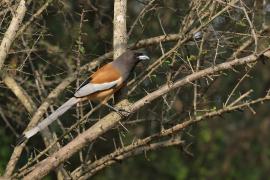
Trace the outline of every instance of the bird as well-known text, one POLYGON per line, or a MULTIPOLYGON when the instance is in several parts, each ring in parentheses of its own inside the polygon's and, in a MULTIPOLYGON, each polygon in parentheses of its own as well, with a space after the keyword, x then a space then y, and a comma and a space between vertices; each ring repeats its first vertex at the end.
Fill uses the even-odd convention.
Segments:
POLYGON ((80 102, 88 100, 102 103, 106 103, 110 99, 114 93, 118 91, 125 85, 128 80, 130 75, 134 69, 137 64, 141 61, 150 60, 149 56, 142 52, 133 50, 127 50, 113 61, 104 65, 95 72, 80 85, 75 92, 73 96, 46 118, 30 130, 24 132, 18 139, 16 145, 19 145, 29 139, 49 125, 74 105, 80 102))

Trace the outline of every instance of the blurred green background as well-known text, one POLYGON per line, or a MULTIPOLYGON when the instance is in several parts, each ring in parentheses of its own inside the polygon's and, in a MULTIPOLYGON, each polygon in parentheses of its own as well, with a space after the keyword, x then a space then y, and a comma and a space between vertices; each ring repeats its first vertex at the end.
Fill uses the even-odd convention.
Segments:
MULTIPOLYGON (((96 174, 93 179, 101 180, 126 179, 133 180, 137 179, 146 180, 154 178, 159 180, 204 179, 268 179, 270 172, 270 120, 269 103, 254 105, 256 115, 247 109, 225 114, 192 126, 180 133, 185 142, 185 146, 166 148, 136 156, 115 164, 96 174)), ((36 103, 40 104, 50 91, 65 77, 76 70, 76 60, 79 51, 82 65, 103 54, 112 50, 113 12, 113 1, 109 0, 98 1, 86 0, 68 0, 66 1, 54 1, 41 16, 27 30, 13 47, 6 64, 7 69, 34 99, 36 103), (45 85, 45 90, 40 94, 35 86, 36 71, 42 75, 42 80, 45 85), (80 29, 80 14, 85 10, 85 20, 81 29, 82 46, 78 51, 78 41, 80 29), (27 54, 18 50, 35 47, 35 49, 25 63, 24 61, 27 54)), ((248 22, 241 10, 232 8, 227 12, 221 14, 204 29, 206 36, 204 50, 205 67, 211 66, 218 40, 220 44, 219 54, 215 63, 225 62, 242 43, 251 38, 248 22)), ((190 0, 156 0, 153 7, 142 16, 129 37, 129 43, 134 43, 139 40, 164 34, 162 27, 167 34, 178 33, 182 26, 183 19, 190 13, 190 0)), ((17 99, 5 86, 1 83, 0 98, 1 110, 0 123, 0 175, 2 175, 12 152, 16 136, 6 125, 4 118, 8 120, 19 135, 26 126, 30 116, 17 99)), ((192 86, 188 85, 178 93, 168 94, 177 97, 180 103, 180 109, 174 108, 167 110, 162 98, 145 107, 138 112, 138 117, 148 119, 159 119, 163 110, 166 122, 179 123, 191 112, 193 99, 192 86), (153 108, 156 114, 151 114, 153 108)), ((206 92, 198 105, 201 110, 221 108, 232 89, 246 72, 244 67, 238 67, 237 72, 231 71, 227 72, 208 88, 202 79, 200 91, 206 92)), ((244 80, 233 97, 235 98, 250 89, 255 90, 250 98, 257 98, 265 95, 270 86, 270 65, 259 62, 250 72, 250 77, 244 80)), ((145 91, 151 92, 167 81, 166 74, 172 71, 177 71, 183 63, 178 60, 172 68, 170 58, 141 85, 129 98, 134 102, 145 95, 145 91)), ((257 32, 268 26, 270 1, 246 0, 245 2, 257 32)), ((143 137, 159 131, 158 122, 150 121, 127 127, 131 132, 120 131, 126 135, 122 138, 128 143, 132 142, 132 136, 143 137)), ((128 0, 127 26, 129 30, 142 9, 148 1, 128 0)), ((99 157, 114 150, 111 139, 118 136, 118 131, 112 131, 105 135, 108 142, 100 140, 92 151, 99 157)), ((194 42, 188 42, 177 50, 182 58, 196 61, 198 57, 198 45, 194 42)), ((42 150, 44 146, 40 137, 34 137, 19 163, 19 167, 26 163, 32 152, 42 150)), ((162 53, 158 44, 144 48, 152 58, 150 63, 154 62, 162 53)), ((46 1, 41 0, 30 3, 26 20, 46 1)), ((69 116, 76 111, 74 109, 62 117, 65 128, 74 123, 74 118, 69 116)), ((259 38, 259 49, 269 46, 268 31, 259 38)), ((3 20, 0 34, 4 33, 11 17, 7 15, 1 17, 3 20)), ((61 102, 74 91, 75 83, 61 97, 61 102)), ((77 167, 79 162, 76 155, 70 160, 71 164, 69 168, 77 167)), ((243 56, 250 54, 254 47, 254 43, 239 55, 243 56)), ((175 41, 161 44, 166 51, 173 47, 175 41)), ((104 114, 105 110, 101 110, 90 118, 94 119, 104 114)), ((187 70, 179 73, 178 78, 183 77, 191 72, 187 70)), ((134 74, 138 74, 144 69, 144 65, 140 65, 134 74)), ((61 134, 59 127, 55 124, 50 128, 61 134)), ((194 15, 195 22, 193 26, 200 24, 199 17, 194 15)), ((212 13, 218 12, 223 6, 216 4, 216 8, 212 13)), ((46 179, 55 179, 55 175, 51 173, 46 179)), ((200 9, 208 1, 196 1, 201 4, 200 9)), ((205 13, 211 10, 206 8, 205 13)))

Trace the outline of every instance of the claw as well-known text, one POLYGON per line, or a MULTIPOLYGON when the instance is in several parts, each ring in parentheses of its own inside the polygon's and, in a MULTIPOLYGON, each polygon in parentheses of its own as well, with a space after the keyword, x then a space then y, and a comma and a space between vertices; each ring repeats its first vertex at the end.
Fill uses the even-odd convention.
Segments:
POLYGON ((115 108, 115 106, 113 110, 121 116, 123 117, 127 117, 132 113, 124 109, 120 108, 115 108))

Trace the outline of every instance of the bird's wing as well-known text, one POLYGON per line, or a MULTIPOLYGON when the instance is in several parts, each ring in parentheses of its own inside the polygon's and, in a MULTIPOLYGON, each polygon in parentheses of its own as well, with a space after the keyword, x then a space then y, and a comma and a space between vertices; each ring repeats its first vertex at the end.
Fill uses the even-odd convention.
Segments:
POLYGON ((122 78, 120 72, 109 63, 98 70, 91 76, 88 82, 83 82, 83 83, 80 87, 75 93, 74 96, 77 97, 82 97, 90 95, 96 92, 103 91, 109 89, 110 89, 119 85, 122 83, 122 78))
POLYGON ((76 97, 82 97, 87 96, 96 92, 106 90, 114 87, 118 85, 117 84, 121 81, 117 80, 115 80, 115 81, 99 84, 89 83, 82 87, 77 91, 76 92, 74 95, 76 97))
POLYGON ((90 77, 86 79, 85 79, 76 90, 75 93, 84 86, 88 84, 91 80, 93 78, 90 77))

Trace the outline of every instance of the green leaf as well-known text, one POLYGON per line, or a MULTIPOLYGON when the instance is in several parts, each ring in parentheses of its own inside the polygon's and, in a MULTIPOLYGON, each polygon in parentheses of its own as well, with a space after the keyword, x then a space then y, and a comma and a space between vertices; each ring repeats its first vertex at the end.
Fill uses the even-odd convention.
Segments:
POLYGON ((193 55, 190 55, 192 56, 188 57, 188 61, 196 61, 197 59, 197 57, 193 55))
POLYGON ((85 54, 85 50, 84 47, 81 46, 79 49, 80 53, 85 54))

